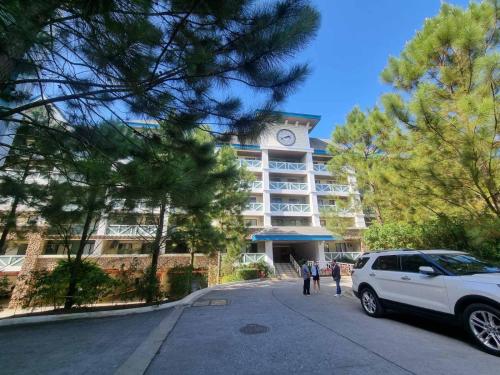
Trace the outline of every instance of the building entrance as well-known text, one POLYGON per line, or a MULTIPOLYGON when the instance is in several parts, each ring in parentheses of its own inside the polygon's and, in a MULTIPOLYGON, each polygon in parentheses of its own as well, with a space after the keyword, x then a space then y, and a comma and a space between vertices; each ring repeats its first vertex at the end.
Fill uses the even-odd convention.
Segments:
POLYGON ((273 261, 276 263, 286 263, 290 262, 290 256, 292 253, 292 247, 289 245, 275 245, 277 244, 273 245, 273 261))

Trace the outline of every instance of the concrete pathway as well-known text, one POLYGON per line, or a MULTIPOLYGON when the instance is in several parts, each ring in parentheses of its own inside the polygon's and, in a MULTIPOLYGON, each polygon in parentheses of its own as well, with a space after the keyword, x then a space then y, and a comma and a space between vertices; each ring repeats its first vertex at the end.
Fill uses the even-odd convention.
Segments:
POLYGON ((0 374, 98 374, 133 373, 149 363, 146 374, 385 374, 467 374, 482 375, 497 374, 500 367, 500 359, 481 352, 471 346, 461 331, 444 325, 398 314, 382 319, 369 318, 362 312, 358 299, 346 296, 335 299, 333 283, 325 278, 322 293, 302 296, 300 280, 263 282, 226 287, 209 293, 182 311, 167 310, 121 317, 73 321, 8 328, 0 328, 0 374), (169 322, 174 315, 181 316, 175 323, 169 322))
POLYGON ((323 279, 323 292, 309 296, 301 295, 301 281, 269 282, 212 292, 203 299, 227 300, 229 304, 224 306, 203 306, 187 308, 148 369, 147 374, 369 374, 492 374, 497 374, 500 367, 500 359, 480 352, 470 345, 462 333, 441 325, 399 315, 384 319, 373 319, 363 314, 358 300, 347 296, 335 298, 333 283, 323 279), (251 324, 269 328, 267 332, 252 334, 241 333, 241 329, 251 324))

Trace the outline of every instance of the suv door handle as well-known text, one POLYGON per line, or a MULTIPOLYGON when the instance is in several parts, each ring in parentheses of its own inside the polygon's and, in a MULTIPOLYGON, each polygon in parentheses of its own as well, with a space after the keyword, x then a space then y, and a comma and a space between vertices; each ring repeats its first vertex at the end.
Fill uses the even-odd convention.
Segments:
POLYGON ((375 275, 375 273, 370 273, 369 276, 374 277, 375 275))
POLYGON ((407 276, 403 276, 402 278, 401 276, 401 280, 411 280, 411 278, 407 276))

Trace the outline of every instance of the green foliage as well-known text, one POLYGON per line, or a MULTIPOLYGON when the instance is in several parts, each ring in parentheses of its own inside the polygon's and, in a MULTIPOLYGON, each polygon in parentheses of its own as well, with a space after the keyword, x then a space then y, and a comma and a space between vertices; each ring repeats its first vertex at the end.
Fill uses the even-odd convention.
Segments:
POLYGON ((10 294, 11 290, 9 281, 7 276, 2 276, 4 277, 0 277, 0 298, 8 297, 10 294))
MULTIPOLYGON (((64 304, 70 280, 71 268, 75 266, 75 263, 64 260, 59 262, 52 272, 46 271, 34 271, 29 280, 29 291, 24 302, 24 306, 30 306, 51 305, 55 308, 64 304)), ((79 275, 74 296, 74 303, 78 306, 86 305, 95 303, 104 297, 110 295, 116 285, 115 281, 94 263, 87 261, 83 261, 79 266, 79 275)))
POLYGON ((206 275, 198 272, 193 272, 192 267, 174 267, 168 271, 168 275, 170 286, 169 293, 168 291, 169 296, 178 299, 183 297, 192 292, 192 288, 193 284, 198 284, 198 286, 202 288, 206 287, 208 283, 206 275))
POLYGON ((440 217, 420 224, 414 223, 396 222, 371 225, 364 233, 364 240, 369 250, 405 248, 424 249, 452 249, 470 252, 486 259, 496 260, 500 259, 499 222, 494 226, 489 222, 473 222, 458 218, 440 217))
POLYGON ((365 238, 371 248, 406 247, 441 247, 467 249, 491 258, 498 257, 500 205, 500 166, 498 134, 498 114, 500 110, 498 96, 500 55, 498 51, 500 36, 498 25, 500 18, 500 7, 497 0, 486 0, 478 3, 473 2, 465 9, 444 3, 438 15, 425 21, 423 28, 407 43, 399 56, 390 59, 381 77, 395 89, 381 98, 381 106, 364 112, 356 108, 349 114, 343 127, 337 127, 333 134, 331 170, 341 172, 346 165, 356 171, 364 208, 378 224, 367 231, 365 238))
POLYGON ((272 275, 272 270, 266 262, 258 262, 256 263, 246 264, 232 269, 232 273, 225 274, 222 276, 221 281, 223 283, 236 281, 249 280, 255 279, 263 277, 268 277, 272 275))
POLYGON ((319 27, 319 15, 307 0, 281 1, 261 3, 250 0, 188 1, 112 0, 91 2, 52 0, 30 2, 8 0, 2 2, 0 10, 0 45, 5 46, 0 55, 0 98, 12 104, 0 109, 0 118, 24 114, 23 110, 45 106, 43 99, 20 104, 14 99, 24 99, 50 92, 50 102, 63 102, 69 117, 88 121, 116 111, 144 114, 149 118, 173 120, 179 128, 197 127, 209 120, 214 121, 225 130, 245 136, 255 136, 270 116, 270 111, 303 81, 309 70, 307 64, 292 64, 290 58, 304 47, 319 27), (248 111, 239 97, 231 94, 243 88, 260 96, 258 102, 263 111, 248 111), (223 86, 227 95, 212 94, 223 86), (35 92, 27 92, 25 85, 35 92))

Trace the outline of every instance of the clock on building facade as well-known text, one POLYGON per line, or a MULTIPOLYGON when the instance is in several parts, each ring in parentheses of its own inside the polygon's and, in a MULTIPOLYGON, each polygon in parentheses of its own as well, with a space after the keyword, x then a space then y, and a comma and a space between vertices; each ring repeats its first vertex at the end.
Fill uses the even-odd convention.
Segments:
POLYGON ((291 130, 287 129, 280 129, 277 134, 277 138, 278 142, 285 146, 291 146, 295 143, 296 139, 295 135, 291 130))

